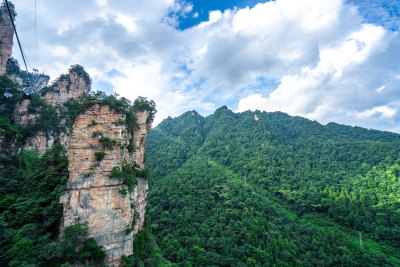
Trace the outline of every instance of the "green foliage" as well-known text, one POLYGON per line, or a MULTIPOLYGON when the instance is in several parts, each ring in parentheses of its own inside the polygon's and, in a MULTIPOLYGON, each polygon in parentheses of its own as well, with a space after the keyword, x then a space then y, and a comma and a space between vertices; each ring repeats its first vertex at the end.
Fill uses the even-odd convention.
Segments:
POLYGON ((113 149, 114 145, 118 143, 117 142, 116 140, 113 140, 108 137, 106 137, 102 136, 99 140, 99 141, 103 146, 105 148, 109 149, 113 149))
POLYGON ((7 75, 19 75, 21 72, 20 66, 18 62, 15 58, 11 57, 10 57, 7 62, 6 67, 6 71, 7 75))
POLYGON ((83 249, 79 252, 80 258, 80 262, 82 262, 86 264, 92 263, 96 265, 102 266, 106 257, 106 253, 102 250, 102 246, 98 246, 96 240, 92 238, 88 238, 84 243, 83 249))
POLYGON ((125 125, 127 123, 123 120, 121 119, 116 122, 114 122, 114 125, 121 126, 121 125, 125 125))
MULTIPOLYGON (((8 1, 8 4, 13 18, 15 21, 15 19, 17 15, 16 11, 15 10, 15 6, 12 2, 8 1)), ((4 16, 8 19, 9 19, 8 15, 8 11, 4 3, 4 2, 1 4, 0 13, 2 16, 5 12, 6 16, 4 16)), ((0 22, 1 20, 3 18, 0 18, 0 22)))
POLYGON ((128 192, 126 188, 121 188, 118 190, 121 195, 125 197, 126 195, 127 197, 128 192))
POLYGON ((156 240, 168 260, 181 266, 393 266, 400 265, 399 246, 399 175, 400 135, 345 126, 322 125, 316 122, 278 112, 271 113, 257 112, 259 120, 254 119, 254 112, 234 113, 224 106, 205 119, 192 110, 175 119, 168 118, 156 127, 147 138, 146 155, 146 165, 151 168, 153 177, 150 181, 147 218, 151 218, 156 240), (362 232, 363 246, 359 244, 359 232, 362 232))
POLYGON ((52 149, 46 151, 41 157, 32 151, 21 151, 18 155, 4 159, 2 163, 6 168, 0 176, 0 235, 0 266, 58 266, 62 263, 77 263, 94 264, 100 267, 105 257, 104 251, 91 239, 86 239, 88 227, 87 222, 83 223, 77 221, 72 225, 65 228, 61 243, 58 239, 63 206, 59 203, 60 196, 65 192, 68 176, 68 161, 63 148, 60 144, 55 144, 52 149))
POLYGON ((88 223, 86 222, 81 223, 79 219, 76 219, 74 223, 64 229, 63 239, 61 243, 63 250, 63 254, 62 261, 70 263, 83 263, 86 265, 93 264, 97 266, 101 266, 104 262, 106 255, 104 251, 102 250, 102 246, 98 246, 96 240, 92 238, 87 238, 88 227, 88 223))
POLYGON ((90 124, 87 126, 94 126, 98 124, 95 120, 92 120, 90 124))
POLYGON ((77 64, 73 65, 69 68, 69 73, 73 73, 74 72, 78 74, 78 76, 82 77, 85 81, 88 86, 90 86, 92 82, 92 81, 89 75, 81 65, 77 64))
POLYGON ((133 140, 130 140, 130 141, 127 147, 128 152, 132 153, 136 151, 136 150, 133 144, 133 140))
POLYGON ((149 112, 148 122, 149 121, 153 121, 156 112, 157 112, 155 103, 153 100, 149 100, 145 97, 141 97, 139 96, 138 98, 134 100, 133 107, 133 111, 136 112, 141 112, 145 111, 149 112))
POLYGON ((0 116, 0 132, 3 136, 4 134, 4 143, 3 145, 7 146, 17 140, 22 138, 22 136, 19 132, 19 126, 15 124, 12 124, 11 120, 7 117, 4 117, 0 116))
POLYGON ((0 265, 20 266, 30 264, 49 266, 52 261, 52 255, 57 255, 62 250, 57 240, 62 212, 62 206, 59 202, 60 196, 64 192, 68 178, 68 162, 61 144, 57 144, 40 156, 32 151, 21 151, 18 155, 8 158, 2 159, 2 164, 7 167, 0 176, 0 265))
POLYGON ((5 75, 0 75, 0 88, 4 88, 0 91, 3 95, 5 91, 4 87, 5 88, 9 88, 7 92, 11 93, 14 96, 10 99, 5 99, 2 97, 0 97, 0 116, 7 117, 13 122, 11 116, 11 114, 13 114, 15 107, 15 105, 23 100, 22 94, 17 91, 18 85, 5 75))
POLYGON ((104 151, 98 151, 94 153, 96 154, 95 155, 96 161, 101 162, 99 161, 103 160, 106 154, 104 151))
POLYGON ((59 133, 60 129, 59 119, 56 112, 55 107, 51 105, 46 103, 40 96, 35 94, 32 97, 30 102, 28 106, 28 112, 32 114, 37 114, 37 118, 33 121, 30 121, 25 127, 21 127, 21 132, 24 139, 34 136, 37 132, 42 131, 47 137, 52 133, 59 133))
MULTIPOLYGON (((26 139, 35 135, 40 131, 47 135, 51 133, 58 133, 60 130, 59 119, 53 106, 48 104, 38 95, 34 95, 31 99, 28 106, 28 112, 35 116, 34 121, 28 121, 27 125, 23 126, 17 126, 12 116, 15 110, 15 106, 23 101, 23 98, 21 93, 17 91, 17 84, 5 76, 0 76, 0 88, 10 88, 8 91, 14 96, 10 99, 6 100, 4 98, 0 98, 0 115, 2 122, 0 126, 2 131, 7 132, 8 136, 6 141, 17 141, 20 143, 25 141, 26 139), (10 133, 14 131, 14 135, 10 133)), ((10 143, 7 143, 8 146, 10 143)))
POLYGON ((136 176, 139 177, 145 178, 147 179, 151 178, 151 176, 150 169, 149 169, 145 167, 146 168, 141 169, 143 170, 137 169, 136 170, 136 176))
POLYGON ((145 266, 171 266, 171 264, 163 258, 162 254, 154 239, 154 237, 151 231, 151 227, 146 219, 144 225, 144 229, 134 236, 133 245, 133 254, 128 257, 123 255, 122 259, 128 267, 145 266))
MULTIPOLYGON (((84 112, 89 108, 97 104, 100 105, 106 105, 117 112, 121 113, 125 116, 125 120, 120 120, 114 124, 119 125, 126 125, 129 132, 132 132, 139 127, 135 117, 134 118, 133 112, 141 110, 148 108, 151 116, 151 121, 156 113, 154 101, 149 101, 145 98, 141 98, 136 101, 137 105, 132 105, 131 101, 123 97, 118 99, 118 95, 106 95, 104 92, 98 91, 89 95, 85 95, 81 96, 76 99, 69 100, 65 105, 68 110, 67 115, 71 120, 70 127, 72 127, 72 123, 75 118, 80 114, 84 112)), ((130 153, 134 152, 135 150, 133 143, 133 136, 132 136, 128 145, 127 148, 130 153)))
POLYGON ((71 83, 70 73, 76 73, 79 77, 83 78, 86 83, 90 88, 92 81, 89 75, 84 69, 81 65, 75 64, 77 65, 72 65, 69 69, 69 73, 67 74, 61 74, 50 86, 46 87, 41 90, 41 95, 45 95, 49 92, 55 92, 56 90, 56 85, 61 83, 63 82, 67 82, 67 91, 71 90, 70 89, 71 83))
POLYGON ((128 188, 132 190, 136 185, 137 183, 136 174, 134 165, 126 163, 125 162, 122 166, 122 171, 119 166, 114 166, 111 173, 110 178, 113 178, 122 180, 124 184, 128 186, 128 188))

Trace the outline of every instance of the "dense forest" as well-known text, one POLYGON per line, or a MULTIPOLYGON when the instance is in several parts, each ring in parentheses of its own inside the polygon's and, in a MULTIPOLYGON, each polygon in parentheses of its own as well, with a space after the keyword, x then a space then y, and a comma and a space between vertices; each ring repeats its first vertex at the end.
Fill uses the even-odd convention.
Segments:
MULTIPOLYGON (((299 117, 292 117, 283 113, 250 112, 234 113, 226 107, 221 107, 208 117, 203 117, 194 111, 187 112, 175 119, 169 118, 154 128, 148 137, 146 151, 146 165, 151 173, 145 229, 136 236, 133 242, 134 255, 122 259, 127 266, 382 266, 400 266, 400 145, 400 135, 392 133, 331 123, 324 125, 299 117)), ((5 76, 0 76, 0 86, 7 87, 14 97, 9 100, 0 99, 0 125, 2 140, 0 187, 0 266, 68 266, 79 263, 90 266, 102 266, 106 254, 93 238, 88 238, 88 225, 80 221, 60 232, 62 209, 59 198, 65 191, 68 178, 68 161, 64 147, 57 143, 42 155, 30 150, 21 150, 18 154, 9 152, 10 143, 15 149, 40 130, 48 134, 66 131, 72 124, 60 125, 61 117, 72 122, 77 115, 94 104, 103 104, 127 115, 127 124, 136 128, 134 118, 128 116, 131 111, 146 109, 155 112, 155 103, 142 97, 132 103, 126 99, 97 92, 65 103, 65 113, 59 114, 36 94, 28 105, 28 112, 37 115, 35 121, 24 126, 16 124, 13 116, 15 105, 23 100, 15 84, 5 76)))
POLYGON ((222 106, 214 114, 204 118, 194 111, 185 113, 176 119, 168 118, 156 127, 148 137, 146 164, 152 171, 148 201, 148 216, 156 241, 167 260, 180 266, 400 266, 400 135, 392 133, 330 123, 325 125, 299 117, 292 117, 283 113, 250 112, 236 113, 222 106))

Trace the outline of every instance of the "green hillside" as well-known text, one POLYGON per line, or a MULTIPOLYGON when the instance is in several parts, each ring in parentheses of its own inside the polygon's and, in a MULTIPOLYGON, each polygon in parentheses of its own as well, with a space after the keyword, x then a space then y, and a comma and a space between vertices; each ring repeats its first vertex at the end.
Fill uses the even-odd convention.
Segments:
POLYGON ((148 214, 156 241, 167 260, 182 266, 368 266, 400 266, 400 135, 392 133, 347 126, 331 123, 325 126, 313 121, 281 113, 251 112, 235 113, 225 107, 220 107, 214 114, 204 118, 195 111, 187 112, 175 119, 169 118, 153 129, 148 138, 146 150, 146 166, 152 170, 148 208, 148 214))

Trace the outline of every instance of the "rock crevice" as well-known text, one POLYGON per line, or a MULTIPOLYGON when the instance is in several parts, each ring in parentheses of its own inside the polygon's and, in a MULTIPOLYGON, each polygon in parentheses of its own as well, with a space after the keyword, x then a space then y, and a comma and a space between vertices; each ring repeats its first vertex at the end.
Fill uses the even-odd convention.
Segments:
POLYGON ((67 192, 60 200, 64 207, 63 228, 69 226, 78 218, 82 221, 87 221, 89 225, 89 237, 95 238, 99 245, 103 246, 107 254, 107 264, 116 266, 120 263, 121 255, 132 255, 132 236, 143 228, 148 187, 147 178, 137 178, 136 188, 130 188, 119 179, 110 177, 114 165, 120 167, 126 163, 135 163, 142 167, 146 142, 146 136, 152 127, 148 112, 140 112, 134 114, 139 127, 130 132, 128 127, 119 123, 126 115, 116 112, 105 105, 94 105, 76 118, 72 128, 68 149, 69 169, 69 179, 67 187, 67 192), (111 148, 103 147, 99 141, 100 135, 94 134, 100 132, 102 136, 114 141, 115 145, 111 148), (131 141, 136 149, 131 154, 125 145, 131 141), (96 159, 96 152, 105 152, 104 157, 100 160, 96 159), (94 126, 91 121, 97 121, 94 126))

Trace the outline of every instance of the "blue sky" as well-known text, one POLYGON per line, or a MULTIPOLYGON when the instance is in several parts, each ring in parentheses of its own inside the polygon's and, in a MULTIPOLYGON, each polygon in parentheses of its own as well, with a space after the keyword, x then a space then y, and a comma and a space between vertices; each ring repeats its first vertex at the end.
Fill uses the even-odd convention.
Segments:
MULTIPOLYGON (((47 0, 37 1, 38 60, 35 59, 34 16, 34 0, 20 0, 16 4, 18 14, 17 25, 25 51, 32 65, 49 74, 54 79, 67 70, 70 65, 78 63, 85 67, 93 79, 93 89, 115 92, 131 99, 141 96, 146 96, 156 101, 159 111, 156 118, 156 124, 168 116, 177 116, 188 110, 196 110, 206 116, 220 106, 225 105, 238 112, 248 110, 282 111, 292 115, 298 115, 324 123, 334 121, 339 123, 400 132, 400 14, 400 1, 376 0, 279 0, 271 2, 247 0, 242 1, 122 0, 47 0)), ((18 50, 14 50, 14 57, 19 58, 18 50)))
MULTIPOLYGON (((208 1, 197 0, 193 1, 189 1, 185 2, 192 5, 192 10, 189 14, 183 15, 185 16, 180 15, 178 19, 179 25, 176 27, 182 30, 192 27, 200 23, 208 20, 209 16, 209 12, 215 10, 220 10, 222 11, 228 9, 241 8, 250 7, 251 8, 258 4, 266 1, 246 0, 237 1, 233 0, 228 0, 208 1)), ((175 15, 173 12, 169 15, 175 15)))

